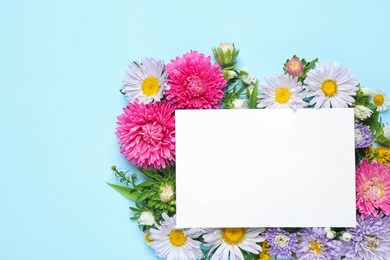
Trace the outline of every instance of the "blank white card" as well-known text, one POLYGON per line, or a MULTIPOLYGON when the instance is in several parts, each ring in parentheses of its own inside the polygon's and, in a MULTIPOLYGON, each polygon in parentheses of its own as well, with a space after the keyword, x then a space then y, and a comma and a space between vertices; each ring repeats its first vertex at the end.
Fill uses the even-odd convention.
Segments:
POLYGON ((300 109, 296 110, 282 109, 262 109, 226 110, 175 110, 176 136, 176 177, 177 227, 297 227, 354 227, 356 220, 355 194, 354 129, 354 116, 353 109, 300 109))

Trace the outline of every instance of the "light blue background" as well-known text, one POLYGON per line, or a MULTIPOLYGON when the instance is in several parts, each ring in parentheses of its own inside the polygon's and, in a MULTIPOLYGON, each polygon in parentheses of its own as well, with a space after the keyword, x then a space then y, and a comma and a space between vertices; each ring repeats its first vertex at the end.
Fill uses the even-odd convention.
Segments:
POLYGON ((131 166, 121 157, 115 134, 116 120, 126 103, 119 91, 126 67, 132 61, 151 56, 164 59, 166 63, 192 49, 211 55, 211 48, 223 41, 231 41, 240 49, 239 66, 247 68, 261 79, 272 73, 280 73, 284 61, 294 54, 307 59, 336 60, 350 68, 362 84, 373 89, 380 88, 390 92, 389 53, 390 29, 390 3, 386 1, 248 1, 210 1, 206 0, 188 1, 12 1, 0 0, 0 246, 0 259, 156 259, 153 250, 146 246, 136 223, 130 220, 129 202, 104 183, 116 181, 110 169, 112 164, 126 169, 131 166))

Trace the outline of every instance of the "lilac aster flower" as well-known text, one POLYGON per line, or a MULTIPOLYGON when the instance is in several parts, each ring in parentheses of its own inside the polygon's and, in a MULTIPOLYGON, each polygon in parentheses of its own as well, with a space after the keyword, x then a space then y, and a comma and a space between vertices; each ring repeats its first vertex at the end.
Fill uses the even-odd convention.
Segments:
POLYGON ((346 248, 346 253, 345 255, 347 260, 362 260, 366 259, 375 260, 384 260, 389 259, 390 255, 390 217, 385 216, 382 212, 375 217, 368 215, 364 220, 357 216, 357 224, 356 228, 347 229, 352 234, 352 239, 344 245, 346 248))
POLYGON ((303 228, 299 233, 302 243, 297 245, 297 249, 296 253, 299 260, 337 260, 341 259, 341 250, 342 244, 340 241, 327 238, 324 229, 320 228, 303 228))
POLYGON ((371 136, 371 132, 368 126, 361 124, 356 124, 355 122, 355 148, 362 148, 370 146, 373 142, 371 136))
POLYGON ((278 258, 280 258, 293 259, 292 254, 296 249, 296 245, 298 241, 296 234, 292 233, 289 233, 280 228, 270 228, 265 235, 267 241, 270 246, 270 250, 269 251, 270 255, 274 255, 278 258))

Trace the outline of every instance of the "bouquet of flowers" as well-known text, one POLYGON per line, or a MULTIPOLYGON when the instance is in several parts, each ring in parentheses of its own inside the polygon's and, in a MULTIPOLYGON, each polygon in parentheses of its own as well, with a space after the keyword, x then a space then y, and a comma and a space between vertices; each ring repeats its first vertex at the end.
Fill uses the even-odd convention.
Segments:
POLYGON ((162 60, 147 58, 130 65, 124 78, 121 92, 129 102, 118 117, 116 134, 118 138, 121 152, 130 163, 137 167, 138 173, 130 173, 113 166, 112 169, 121 184, 108 184, 134 203, 130 210, 135 213, 131 219, 137 221, 146 241, 159 257, 170 259, 267 259, 276 258, 295 259, 390 259, 390 170, 390 126, 383 124, 380 115, 390 104, 385 92, 361 86, 349 69, 334 62, 319 63, 317 59, 310 61, 294 56, 286 61, 280 74, 267 76, 262 83, 245 68, 236 68, 239 51, 232 43, 222 43, 216 48, 212 48, 214 63, 211 57, 196 51, 191 51, 165 65, 162 60), (356 200, 356 228, 313 227, 309 228, 188 228, 180 229, 176 227, 175 186, 175 109, 288 109, 309 108, 313 109, 354 107, 355 117, 356 200), (141 175, 142 181, 137 179, 137 174, 141 175))

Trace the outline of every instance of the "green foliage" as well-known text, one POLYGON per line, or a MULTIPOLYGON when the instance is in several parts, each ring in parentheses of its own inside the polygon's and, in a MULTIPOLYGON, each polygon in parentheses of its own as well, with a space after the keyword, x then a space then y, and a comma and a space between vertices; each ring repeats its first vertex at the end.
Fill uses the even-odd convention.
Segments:
POLYGON ((128 177, 127 173, 119 170, 114 166, 112 166, 112 170, 119 179, 120 182, 124 182, 126 186, 108 183, 107 184, 114 189, 127 198, 135 202, 137 206, 129 208, 135 213, 131 220, 138 220, 143 211, 151 211, 155 216, 157 221, 161 220, 161 214, 164 212, 171 216, 175 214, 176 210, 175 183, 175 167, 170 168, 168 167, 162 170, 150 170, 141 168, 137 168, 138 171, 145 175, 148 179, 139 183, 135 183, 137 175, 135 173, 128 177))
POLYGON ((257 107, 257 103, 258 89, 258 82, 256 82, 256 83, 253 90, 251 94, 250 94, 248 107, 251 109, 253 109, 257 107))

